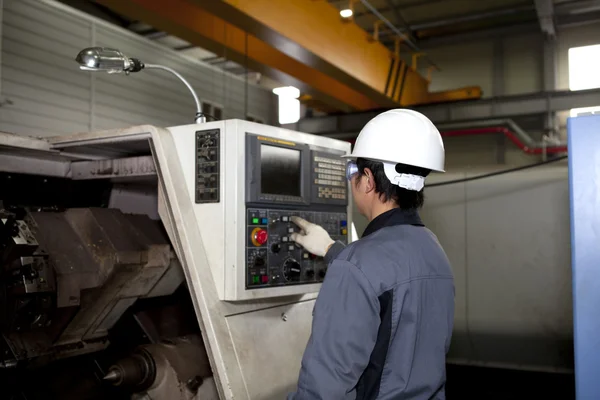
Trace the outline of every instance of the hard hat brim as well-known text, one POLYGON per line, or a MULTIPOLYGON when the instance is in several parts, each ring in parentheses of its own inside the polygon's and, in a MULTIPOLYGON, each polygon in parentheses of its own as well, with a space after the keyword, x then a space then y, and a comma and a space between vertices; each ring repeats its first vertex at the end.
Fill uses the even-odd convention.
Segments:
POLYGON ((372 157, 362 156, 363 155, 345 154, 347 155, 342 155, 341 158, 348 160, 355 160, 359 158, 362 158, 374 161, 385 163, 405 164, 427 169, 433 171, 442 173, 446 173, 444 169, 433 168, 428 166, 403 163, 392 160, 388 160, 378 159, 372 157))

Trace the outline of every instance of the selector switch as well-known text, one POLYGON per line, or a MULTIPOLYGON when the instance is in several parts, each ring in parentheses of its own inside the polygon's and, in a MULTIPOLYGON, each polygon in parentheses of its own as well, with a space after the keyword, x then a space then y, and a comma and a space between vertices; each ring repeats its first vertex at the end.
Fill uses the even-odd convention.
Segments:
POLYGON ((285 262, 283 266, 283 273, 286 280, 291 282, 298 281, 301 275, 301 268, 299 262, 292 258, 288 258, 285 262))
POLYGON ((278 243, 276 243, 271 246, 271 251, 274 253, 279 253, 281 249, 281 245, 278 243))

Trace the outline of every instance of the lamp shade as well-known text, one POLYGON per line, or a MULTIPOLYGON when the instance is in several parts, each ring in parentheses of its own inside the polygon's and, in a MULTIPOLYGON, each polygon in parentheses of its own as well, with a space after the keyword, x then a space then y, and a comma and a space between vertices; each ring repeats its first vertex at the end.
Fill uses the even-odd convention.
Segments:
POLYGON ((129 58, 124 55, 120 50, 101 47, 92 47, 84 49, 78 53, 76 60, 82 70, 95 71, 104 71, 110 73, 118 73, 128 71, 131 66, 131 62, 129 58))

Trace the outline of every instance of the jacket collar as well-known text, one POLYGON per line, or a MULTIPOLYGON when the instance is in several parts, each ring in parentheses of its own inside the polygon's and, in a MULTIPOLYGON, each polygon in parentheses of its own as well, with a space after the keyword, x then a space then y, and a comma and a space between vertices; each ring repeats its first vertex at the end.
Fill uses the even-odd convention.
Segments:
POLYGON ((402 210, 399 208, 395 208, 379 215, 369 223, 364 232, 362 237, 365 237, 373 233, 382 228, 391 226, 402 225, 425 226, 416 210, 402 210))

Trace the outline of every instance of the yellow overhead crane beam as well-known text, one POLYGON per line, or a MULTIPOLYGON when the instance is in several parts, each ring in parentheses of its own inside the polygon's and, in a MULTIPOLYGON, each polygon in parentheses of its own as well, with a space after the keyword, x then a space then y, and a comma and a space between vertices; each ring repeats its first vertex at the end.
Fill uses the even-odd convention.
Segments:
POLYGON ((143 21, 159 29, 262 73, 282 83, 295 86, 312 98, 341 111, 366 110, 481 97, 480 88, 470 88, 432 94, 428 92, 429 80, 420 75, 415 66, 416 56, 410 66, 355 24, 341 19, 337 10, 324 0, 168 0, 95 0, 100 3, 130 18, 143 21))
POLYGON ((426 102, 428 81, 410 68, 401 60, 396 60, 392 52, 381 43, 373 40, 357 25, 341 18, 337 9, 324 0, 221 0, 215 1, 187 0, 207 10, 256 36, 291 57, 324 72, 349 85, 358 89, 361 83, 363 92, 366 88, 386 97, 394 103, 412 104, 426 102), (411 87, 411 91, 399 90, 403 83, 411 87))

